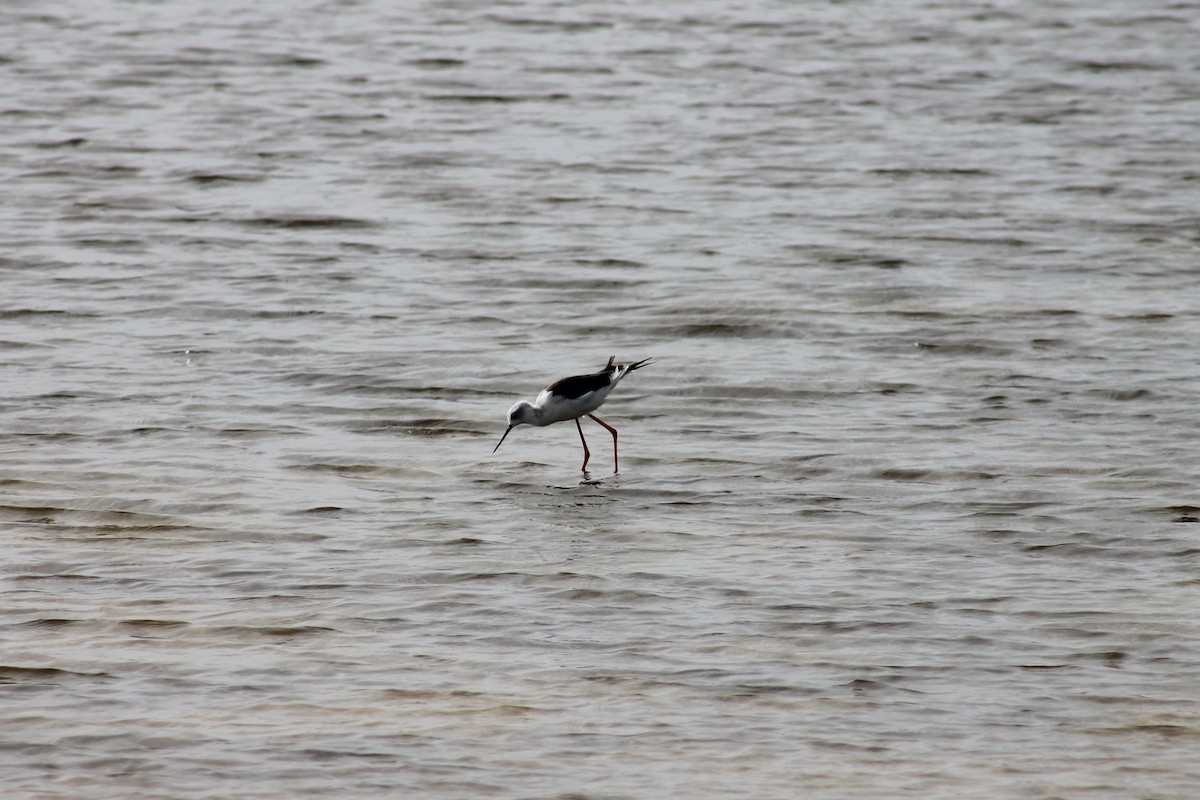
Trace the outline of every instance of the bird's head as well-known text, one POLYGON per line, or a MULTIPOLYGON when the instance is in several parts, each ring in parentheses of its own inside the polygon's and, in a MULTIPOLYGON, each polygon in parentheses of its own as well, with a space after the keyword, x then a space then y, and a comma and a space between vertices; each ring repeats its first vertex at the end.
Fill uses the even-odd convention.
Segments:
POLYGON ((536 410, 528 401, 519 401, 510 408, 507 415, 508 423, 508 427, 502 436, 500 441, 496 446, 493 451, 494 454, 513 428, 520 424, 533 424, 533 421, 536 417, 536 410))
POLYGON ((507 415, 508 424, 510 428, 520 424, 532 424, 536 416, 536 412, 534 406, 530 403, 526 401, 519 401, 510 408, 507 415))

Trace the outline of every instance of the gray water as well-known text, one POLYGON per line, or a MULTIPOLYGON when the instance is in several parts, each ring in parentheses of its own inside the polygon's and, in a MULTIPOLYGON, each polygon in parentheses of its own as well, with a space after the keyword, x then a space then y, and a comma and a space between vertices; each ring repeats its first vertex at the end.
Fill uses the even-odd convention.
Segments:
POLYGON ((0 6, 0 532, 0 782, 8 798, 1195 798, 1200 784, 1200 467, 1200 312, 1200 12, 1193 3, 571 2, 74 2, 0 6), (658 360, 624 380, 599 414, 620 431, 621 473, 612 476, 609 434, 587 421, 593 463, 585 476, 575 426, 518 427, 494 456, 509 405, 559 377, 598 370, 609 357, 658 360))

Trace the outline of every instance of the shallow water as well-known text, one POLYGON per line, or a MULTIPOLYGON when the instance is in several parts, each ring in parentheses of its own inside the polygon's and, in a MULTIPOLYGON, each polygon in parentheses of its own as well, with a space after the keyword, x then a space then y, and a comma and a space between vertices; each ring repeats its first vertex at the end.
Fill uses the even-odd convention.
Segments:
POLYGON ((0 628, 0 777, 12 797, 1187 798, 1200 783, 1200 634, 1197 314, 1200 177, 1196 10, 1181 3, 1143 12, 1120 3, 971 5, 839 3, 493 4, 20 4, 0 9, 0 170, 5 188, 0 266, 0 519, 5 551, 0 628), (583 476, 574 426, 518 427, 494 456, 508 406, 556 378, 600 368, 609 356, 658 361, 626 379, 599 413, 621 431, 621 474, 610 475, 608 433, 588 422, 592 472, 583 476))

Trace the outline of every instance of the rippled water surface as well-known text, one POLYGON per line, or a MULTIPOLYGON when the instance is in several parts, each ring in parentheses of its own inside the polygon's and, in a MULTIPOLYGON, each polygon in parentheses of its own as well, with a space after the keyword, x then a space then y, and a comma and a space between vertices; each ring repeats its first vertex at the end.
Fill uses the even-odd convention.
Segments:
POLYGON ((1200 13, 1189 3, 570 2, 269 2, 11 2, 0 9, 0 376, 0 776, 7 798, 129 798, 1193 798, 1200 781, 1199 481, 1200 13), (561 376, 595 371, 610 357, 658 360, 624 380, 600 413, 621 431, 621 473, 610 475, 608 433, 588 421, 593 471, 583 476, 575 426, 519 427, 493 456, 509 404, 561 376))

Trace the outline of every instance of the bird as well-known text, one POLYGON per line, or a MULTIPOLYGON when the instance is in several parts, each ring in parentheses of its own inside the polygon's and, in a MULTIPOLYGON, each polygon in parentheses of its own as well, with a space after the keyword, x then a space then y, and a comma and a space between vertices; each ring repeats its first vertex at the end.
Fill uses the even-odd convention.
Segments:
POLYGON ((618 472, 617 430, 591 413, 602 405, 610 392, 629 373, 655 362, 649 358, 629 364, 617 364, 613 355, 603 370, 593 374, 572 376, 554 382, 541 391, 533 403, 519 401, 510 408, 507 416, 508 426, 492 453, 496 453, 508 434, 518 425, 527 424, 540 427, 563 421, 574 419, 583 445, 584 457, 581 469, 585 474, 590 454, 579 419, 585 415, 612 433, 614 448, 614 475, 618 472))

